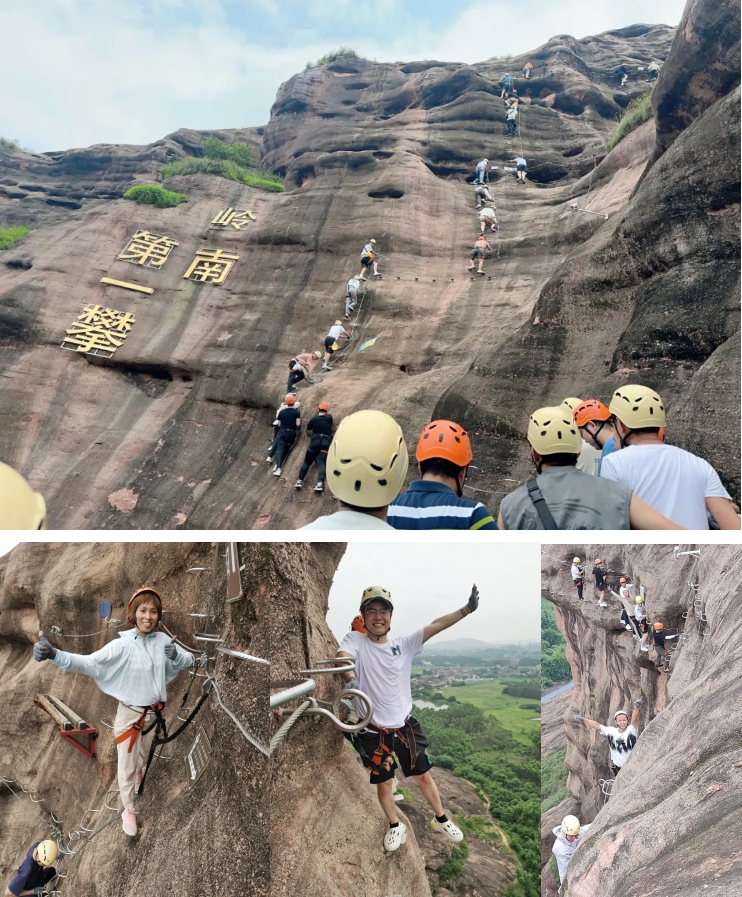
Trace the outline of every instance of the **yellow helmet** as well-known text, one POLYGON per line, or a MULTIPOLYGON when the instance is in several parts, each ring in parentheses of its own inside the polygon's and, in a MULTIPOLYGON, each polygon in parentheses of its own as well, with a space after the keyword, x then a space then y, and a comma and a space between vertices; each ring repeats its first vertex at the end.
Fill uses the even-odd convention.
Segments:
POLYGON ((573 559, 573 563, 575 564, 579 564, 580 562, 580 558, 578 557, 574 557, 573 559))
POLYGON ((580 831, 580 821, 576 816, 570 815, 566 815, 562 821, 561 828, 564 833, 568 835, 578 835, 580 831))
POLYGON ((49 866, 53 864, 57 858, 59 851, 57 843, 52 840, 44 840, 37 845, 36 850, 39 863, 44 866, 49 866))
POLYGON ((581 449, 581 437, 571 414, 562 407, 547 407, 539 409, 530 416, 527 437, 529 442, 538 454, 543 456, 561 453, 570 453, 579 454, 581 449))
POLYGON ((642 385, 629 385, 618 388, 614 393, 609 406, 609 411, 627 427, 632 429, 651 428, 662 428, 666 426, 666 418, 665 409, 659 394, 650 388, 642 385))
POLYGON ((643 604, 645 600, 643 596, 639 595, 634 598, 636 604, 643 604))
POLYGON ((43 529, 45 524, 46 514, 46 506, 43 498, 40 494, 33 491, 27 482, 20 474, 4 463, 0 462, 0 529, 7 530, 15 529, 20 530, 43 529))
POLYGON ((392 604, 390 592, 384 588, 379 586, 372 586, 365 589, 362 594, 362 599, 360 607, 360 610, 363 611, 364 607, 373 600, 378 600, 382 601, 388 605, 389 609, 393 611, 393 604, 392 604))
POLYGON ((393 418, 381 411, 363 410, 350 415, 342 421, 330 446, 327 459, 327 470, 329 486, 333 494, 344 503, 364 508, 378 508, 388 505, 400 492, 404 483, 409 463, 407 448, 400 426, 393 418))
POLYGON ((575 397, 567 397, 562 402, 559 407, 567 410, 570 416, 573 416, 575 410, 578 406, 582 404, 582 399, 575 397))

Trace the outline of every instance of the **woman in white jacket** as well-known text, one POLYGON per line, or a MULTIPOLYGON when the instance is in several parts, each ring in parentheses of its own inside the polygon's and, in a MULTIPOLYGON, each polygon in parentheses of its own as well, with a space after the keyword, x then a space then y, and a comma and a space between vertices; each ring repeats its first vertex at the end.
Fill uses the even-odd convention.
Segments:
POLYGON ((553 829, 556 840, 553 846, 552 851, 557 860, 560 883, 564 880, 569 862, 590 828, 592 824, 581 825, 577 817, 570 815, 564 817, 561 825, 553 829))
POLYGON ((118 784, 123 807, 122 824, 124 832, 133 837, 138 833, 134 797, 140 784, 155 731, 156 713, 163 709, 166 698, 166 686, 180 671, 193 665, 194 657, 163 632, 156 631, 162 615, 162 604, 159 594, 150 586, 135 591, 127 606, 126 620, 135 628, 118 633, 119 637, 91 655, 72 654, 52 647, 42 634, 34 647, 34 658, 38 661, 47 660, 65 672, 75 672, 90 676, 104 693, 111 695, 120 702, 113 727, 118 751, 118 784))

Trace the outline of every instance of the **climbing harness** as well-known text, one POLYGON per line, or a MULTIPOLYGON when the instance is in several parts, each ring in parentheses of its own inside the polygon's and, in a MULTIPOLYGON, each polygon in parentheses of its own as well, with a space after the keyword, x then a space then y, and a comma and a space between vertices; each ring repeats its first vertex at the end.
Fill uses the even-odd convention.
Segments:
POLYGON ((611 779, 600 779, 599 784, 601 791, 603 795, 603 805, 605 806, 612 792, 612 787, 615 781, 615 778, 611 779))

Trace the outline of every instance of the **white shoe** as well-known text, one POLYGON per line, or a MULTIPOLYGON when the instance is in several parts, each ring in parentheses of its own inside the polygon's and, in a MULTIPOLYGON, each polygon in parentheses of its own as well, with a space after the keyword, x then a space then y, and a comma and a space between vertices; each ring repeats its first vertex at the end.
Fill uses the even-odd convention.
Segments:
POLYGON ((297 489, 301 489, 303 486, 303 481, 302 479, 298 479, 295 485, 296 490, 297 489))
POLYGON ((642 645, 641 647, 641 651, 643 652, 647 652, 649 651, 649 647, 645 645, 642 645))
POLYGON ((602 607, 607 607, 608 605, 607 603, 603 602, 599 602, 599 606, 602 607))
POLYGON ((398 825, 388 830, 384 838, 384 849, 388 852, 392 852, 398 849, 400 845, 406 843, 406 825, 400 822, 398 825))
POLYGON ((381 272, 374 272, 373 275, 374 277, 379 276, 379 277, 382 276, 381 272))
POLYGON ((278 467, 276 467, 272 472, 274 476, 279 477, 282 475, 282 468, 278 467))
POLYGON ((442 824, 434 818, 431 823, 431 827, 436 831, 441 833, 454 842, 458 842, 462 841, 464 836, 463 833, 452 821, 448 820, 442 824))
POLYGON ((122 814, 122 825, 123 831, 129 836, 134 838, 137 834, 137 821, 136 819, 137 815, 136 811, 129 809, 125 809, 122 814))
POLYGON ((632 627, 629 625, 625 625, 625 628, 626 630, 631 632, 632 631, 632 627))
POLYGON ((268 463, 272 463, 273 462, 273 458, 270 456, 269 455, 266 459, 267 464, 268 463))
POLYGON ((322 481, 321 481, 316 484, 314 491, 319 493, 323 492, 324 489, 324 485, 322 481))

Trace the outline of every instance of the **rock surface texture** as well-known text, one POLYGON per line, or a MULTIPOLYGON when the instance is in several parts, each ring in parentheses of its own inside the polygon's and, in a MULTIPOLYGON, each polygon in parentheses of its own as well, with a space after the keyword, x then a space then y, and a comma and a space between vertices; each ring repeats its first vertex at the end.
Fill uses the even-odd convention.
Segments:
MULTIPOLYGON (((575 685, 563 722, 568 744, 566 762, 571 797, 542 820, 543 861, 547 863, 553 839, 551 829, 570 811, 594 826, 569 865, 565 897, 696 897, 701 894, 740 895, 742 876, 742 746, 738 737, 742 720, 742 550, 737 546, 700 546, 700 557, 674 556, 672 546, 606 545, 545 546, 542 562, 543 595, 554 603, 558 624, 565 637, 575 685), (654 666, 654 648, 647 655, 619 620, 619 601, 608 595, 609 608, 600 608, 591 585, 586 585, 584 602, 579 602, 568 571, 572 555, 590 559, 599 556, 612 571, 623 572, 636 587, 645 586, 648 620, 661 621, 669 632, 679 631, 668 674, 654 666), (616 710, 630 707, 639 694, 643 696, 637 744, 613 784, 606 804, 599 781, 611 779, 607 739, 571 718, 576 713, 609 725, 616 710)), ((555 895, 554 887, 545 888, 543 895, 555 895)), ((699 546, 680 546, 682 552, 699 546)))
MULTIPOLYGON (((0 737, 0 771, 20 797, 19 802, 5 785, 0 786, 0 811, 3 823, 0 875, 7 884, 31 843, 49 836, 49 829, 38 814, 54 813, 63 832, 62 846, 78 852, 65 858, 58 869, 65 874, 63 893, 92 895, 177 892, 225 897, 261 897, 269 890, 268 821, 264 798, 268 778, 267 761, 242 735, 211 695, 190 727, 161 752, 173 762, 153 761, 138 805, 140 833, 135 841, 122 833, 120 813, 103 808, 108 790, 117 788, 114 734, 101 720, 112 723, 117 701, 103 694, 92 680, 33 660, 32 647, 41 626, 52 645, 78 653, 92 653, 113 637, 108 630, 88 639, 72 637, 103 629, 97 603, 112 602, 114 619, 123 619, 125 603, 136 588, 152 584, 163 597, 165 625, 189 646, 202 621, 187 614, 207 611, 209 573, 187 576, 188 567, 211 567, 215 549, 208 544, 22 544, 0 561, 0 675, 4 725, 0 737), (54 694, 100 730, 97 761, 91 760, 62 740, 52 719, 32 703, 37 693, 54 694), (192 789, 184 760, 201 724, 211 744, 211 760, 192 789), (35 803, 19 788, 22 781, 41 803, 35 803), (52 634, 53 625, 65 636, 52 634)), ((224 563, 220 558, 215 579, 214 622, 226 645, 266 658, 268 650, 267 593, 255 579, 246 582, 244 600, 226 606, 224 563)), ((218 654, 211 669, 225 704, 261 743, 267 743, 267 668, 218 654)), ((173 721, 189 678, 184 670, 169 687, 166 720, 173 721)), ((259 569, 261 545, 242 548, 242 559, 250 575, 259 569)), ((193 706, 203 680, 197 678, 188 703, 193 706)))
MULTIPOLYGON (((153 181, 160 163, 198 152, 205 134, 182 130, 149 147, 98 147, 40 156, 0 152, 0 222, 35 228, 15 250, 0 254, 0 368, 2 372, 0 457, 20 470, 46 498, 51 526, 70 528, 294 528, 336 508, 333 497, 294 492, 293 484, 307 441, 300 440, 278 482, 264 463, 275 408, 284 395, 288 360, 298 352, 321 348, 327 329, 342 315, 345 284, 359 269, 360 250, 370 237, 377 238, 383 278, 369 282, 351 321, 352 340, 331 371, 298 388, 307 415, 324 399, 337 419, 361 408, 385 409, 400 421, 412 453, 421 427, 433 417, 451 417, 473 432, 475 459, 468 492, 496 512, 499 501, 529 470, 523 436, 529 411, 572 394, 608 396, 615 385, 639 378, 661 389, 672 411, 668 439, 704 453, 738 496, 738 302, 734 292, 738 250, 738 117, 729 77, 713 79, 704 90, 705 104, 677 99, 688 125, 631 196, 655 151, 655 126, 648 121, 605 156, 604 142, 621 110, 650 86, 637 78, 619 90, 615 68, 673 59, 685 97, 691 60, 669 27, 638 25, 579 40, 563 34, 506 65, 516 77, 529 57, 536 67, 531 81, 520 80, 520 137, 507 139, 498 83, 506 64, 493 60, 472 66, 428 61, 400 65, 347 60, 307 70, 281 85, 266 128, 214 133, 253 145, 261 165, 284 176, 287 193, 268 194, 208 175, 171 178, 165 186, 188 193, 190 203, 162 211, 117 199, 129 184, 153 181), (64 331, 88 302, 135 313, 132 331, 110 362, 59 349, 64 331), (466 274, 467 254, 479 229, 469 178, 483 156, 499 167, 491 180, 502 227, 482 278, 466 274), (116 259, 137 228, 171 236, 180 243, 159 272, 116 259), (181 277, 197 249, 219 247, 241 256, 223 286, 198 285, 181 277), (240 232, 216 233, 208 224, 226 206, 252 209, 258 219, 240 232), (151 297, 100 284, 102 275, 155 287, 151 297), (521 152, 529 162, 529 185, 517 186, 508 161, 521 152), (56 189, 81 208, 49 205, 56 189), (610 218, 571 211, 571 202, 610 218), (360 344, 374 337, 377 343, 359 355, 360 344)), ((706 14, 695 42, 733 61, 727 21, 731 3, 716 18, 706 14)), ((694 22, 714 3, 698 0, 694 22)), ((662 95, 669 97, 677 80, 666 77, 662 95)))

